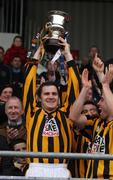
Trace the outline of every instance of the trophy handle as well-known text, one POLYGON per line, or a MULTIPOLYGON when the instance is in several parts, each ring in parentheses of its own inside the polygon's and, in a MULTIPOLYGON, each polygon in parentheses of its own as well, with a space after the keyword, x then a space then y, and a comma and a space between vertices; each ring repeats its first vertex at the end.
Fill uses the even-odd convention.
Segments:
POLYGON ((48 30, 52 27, 52 22, 47 22, 45 25, 45 30, 49 31, 48 30))

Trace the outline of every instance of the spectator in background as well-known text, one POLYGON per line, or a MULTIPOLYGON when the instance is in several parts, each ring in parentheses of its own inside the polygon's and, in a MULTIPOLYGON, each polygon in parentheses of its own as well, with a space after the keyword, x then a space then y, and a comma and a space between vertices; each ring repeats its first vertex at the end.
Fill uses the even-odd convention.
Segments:
POLYGON ((88 56, 83 57, 82 62, 82 64, 80 70, 81 75, 83 71, 86 67, 88 69, 89 73, 89 75, 90 79, 91 79, 93 72, 94 71, 92 67, 92 63, 96 53, 98 56, 99 58, 100 56, 100 52, 96 45, 92 45, 89 49, 88 56))
POLYGON ((7 134, 8 142, 10 142, 14 140, 14 139, 23 138, 21 139, 26 139, 26 132, 24 118, 23 113, 23 109, 22 104, 19 98, 14 96, 13 96, 6 102, 5 107, 5 112, 8 118, 7 130, 7 134))
POLYGON ((92 45, 89 49, 89 60, 92 61, 93 61, 94 58, 97 53, 99 58, 100 57, 100 53, 99 49, 96 45, 92 45))
POLYGON ((75 61, 79 61, 79 50, 73 50, 75 49, 71 50, 71 55, 72 53, 73 58, 75 61))
MULTIPOLYGON (((0 157, 0 175, 9 175, 11 171, 11 159, 8 157, 0 157)), ((0 151, 9 151, 10 149, 8 145, 8 144, 7 140, 4 136, 0 135, 0 151)))
POLYGON ((89 56, 88 54, 89 58, 89 61, 87 67, 84 67, 88 69, 89 73, 89 75, 90 79, 91 79, 95 78, 97 82, 98 80, 98 79, 94 70, 92 66, 93 61, 96 54, 97 54, 98 57, 100 57, 100 52, 97 46, 96 45, 92 45, 89 49, 89 56))
POLYGON ((1 45, 0 47, 0 62, 3 62, 4 58, 4 55, 5 51, 3 47, 1 45))
POLYGON ((21 58, 22 62, 22 64, 25 64, 27 55, 27 49, 23 47, 23 41, 22 37, 18 35, 19 36, 16 36, 14 37, 12 46, 7 50, 4 56, 4 60, 5 64, 10 64, 10 63, 13 58, 13 57, 18 56, 21 58))
POLYGON ((42 72, 40 75, 40 77, 41 83, 46 81, 50 81, 55 82, 59 87, 60 79, 60 74, 58 70, 58 65, 59 65, 57 61, 56 62, 55 61, 53 65, 51 61, 48 61, 47 64, 47 72, 42 72))
MULTIPOLYGON (((14 176, 24 176, 25 174, 26 169, 28 166, 27 162, 27 158, 23 157, 24 158, 20 157, 14 157, 12 161, 12 163, 11 170, 9 175, 14 176)), ((26 151, 26 141, 22 139, 16 139, 12 141, 10 145, 11 150, 14 151, 19 151, 21 152, 26 151)))
POLYGON ((0 87, 0 134, 6 136, 6 129, 7 119, 7 115, 5 113, 5 105, 8 100, 12 95, 13 93, 13 89, 11 85, 9 84, 7 84, 0 87))
POLYGON ((86 56, 85 55, 82 59, 81 65, 79 69, 80 70, 80 74, 82 74, 83 71, 86 67, 88 70, 89 66, 89 58, 86 56))
POLYGON ((3 47, 0 46, 0 86, 4 84, 8 84, 11 83, 12 78, 10 68, 6 65, 4 63, 4 55, 5 51, 3 47))
POLYGON ((12 84, 14 92, 14 96, 16 96, 20 98, 21 100, 22 98, 22 90, 24 79, 24 75, 23 71, 22 62, 21 58, 19 56, 15 56, 11 61, 10 64, 12 76, 12 84))
POLYGON ((102 56, 100 54, 100 51, 96 45, 92 45, 89 49, 88 57, 84 57, 82 63, 82 64, 80 68, 80 73, 82 74, 83 71, 86 67, 88 70, 89 74, 88 78, 92 81, 92 86, 93 98, 96 104, 99 100, 100 98, 100 97, 99 93, 101 88, 102 88, 101 83, 100 83, 96 73, 92 66, 93 60, 96 54, 98 57, 102 56))

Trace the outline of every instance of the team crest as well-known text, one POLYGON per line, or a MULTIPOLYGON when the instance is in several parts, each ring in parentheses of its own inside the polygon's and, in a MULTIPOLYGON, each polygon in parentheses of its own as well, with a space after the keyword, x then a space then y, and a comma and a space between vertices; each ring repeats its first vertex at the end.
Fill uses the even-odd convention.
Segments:
POLYGON ((51 137, 59 136, 59 130, 55 119, 53 118, 52 118, 47 121, 46 122, 43 130, 43 134, 41 135, 51 137))

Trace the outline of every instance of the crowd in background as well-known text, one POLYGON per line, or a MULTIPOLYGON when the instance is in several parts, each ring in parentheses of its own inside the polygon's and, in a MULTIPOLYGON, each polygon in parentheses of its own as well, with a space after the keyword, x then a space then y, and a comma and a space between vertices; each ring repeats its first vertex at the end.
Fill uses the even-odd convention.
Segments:
MULTIPOLYGON (((22 104, 23 100, 23 89, 25 77, 25 70, 27 61, 27 54, 28 50, 23 46, 23 40, 21 36, 16 36, 13 41, 12 46, 5 52, 4 48, 0 46, 0 150, 26 151, 26 135, 27 137, 26 128, 26 118, 24 113, 22 104)), ((82 63, 78 63, 79 57, 74 58, 75 66, 77 66, 79 74, 82 79, 80 89, 87 84, 85 79, 83 81, 84 69, 87 69, 89 73, 87 80, 89 84, 90 79, 92 84, 89 88, 85 95, 81 110, 81 114, 84 114, 89 119, 94 119, 100 117, 100 109, 98 104, 101 98, 102 92, 102 84, 99 80, 97 74, 92 65, 96 55, 101 59, 101 53, 98 48, 94 44, 94 46, 89 47, 88 55, 81 60, 82 63)), ((37 92, 36 97, 37 107, 41 106, 41 102, 39 94, 39 86, 48 81, 53 82, 57 85, 60 93, 59 107, 63 106, 66 100, 67 94, 67 83, 69 74, 65 60, 65 59, 62 55, 62 64, 60 61, 60 57, 53 65, 50 60, 47 60, 46 67, 46 72, 43 72, 36 77, 37 88, 37 92)), ((0 175, 5 175, 24 176, 29 164, 26 158, 6 158, 0 157, 0 175)), ((74 135, 73 140, 73 148, 72 152, 83 153, 91 153, 91 142, 88 138, 83 136, 79 130, 78 132, 78 127, 74 125, 73 131, 74 135)), ((68 167, 73 177, 78 177, 82 178, 86 177, 86 173, 88 165, 87 160, 69 161, 68 167)), ((109 67, 109 64, 113 62, 111 60, 104 63, 105 67, 109 67)), ((77 102, 79 108, 80 99, 79 101, 80 95, 77 102)), ((111 89, 113 92, 113 83, 111 83, 111 89)), ((108 178, 107 174, 104 178, 108 178)), ((88 133, 85 131, 82 133, 88 133)), ((82 90, 79 92, 82 93, 82 90)))

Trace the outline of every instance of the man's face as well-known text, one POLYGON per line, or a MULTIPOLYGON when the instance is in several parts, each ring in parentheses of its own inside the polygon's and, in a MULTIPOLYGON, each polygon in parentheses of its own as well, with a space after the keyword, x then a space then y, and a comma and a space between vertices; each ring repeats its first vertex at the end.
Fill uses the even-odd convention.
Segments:
POLYGON ((12 66, 16 69, 20 68, 22 63, 21 64, 21 60, 20 57, 14 57, 11 63, 12 66))
POLYGON ((41 99, 42 107, 43 107, 45 111, 50 112, 54 111, 54 109, 55 111, 58 105, 58 102, 59 98, 57 88, 53 85, 50 86, 45 86, 42 88, 41 99))
POLYGON ((1 94, 0 99, 5 102, 7 102, 10 97, 12 96, 13 90, 11 87, 6 87, 8 88, 4 88, 1 94))
POLYGON ((50 60, 47 65, 47 70, 50 71, 54 71, 54 66, 51 62, 50 60))
POLYGON ((15 145, 14 146, 14 151, 26 151, 26 143, 22 142, 20 143, 19 143, 15 145))
POLYGON ((88 90, 88 92, 86 96, 87 101, 92 101, 93 99, 93 92, 91 88, 88 90))
POLYGON ((102 119, 108 118, 109 114, 106 103, 103 97, 103 95, 98 103, 99 111, 100 111, 100 115, 102 119))
MULTIPOLYGON (((15 145, 14 146, 14 151, 26 151, 26 143, 22 142, 20 143, 19 143, 15 145)), ((21 164, 26 163, 26 158, 16 158, 15 156, 14 161, 17 161, 19 163, 23 163, 21 164)))
POLYGON ((22 42, 21 38, 16 38, 14 42, 14 45, 17 47, 21 47, 22 46, 22 42))
POLYGON ((3 61, 4 53, 4 52, 1 48, 0 50, 0 61, 3 61))
POLYGON ((96 47, 92 47, 90 50, 89 55, 91 58, 94 58, 96 53, 98 53, 98 49, 96 47))
POLYGON ((82 113, 86 115, 89 115, 91 117, 97 117, 98 115, 97 107, 95 105, 91 104, 86 104, 83 106, 83 110, 82 113))
POLYGON ((20 120, 20 118, 23 113, 22 107, 20 101, 17 99, 11 99, 7 102, 5 110, 7 117, 8 115, 8 119, 10 119, 12 121, 16 121, 17 122, 19 118, 20 120))

